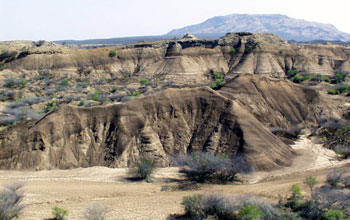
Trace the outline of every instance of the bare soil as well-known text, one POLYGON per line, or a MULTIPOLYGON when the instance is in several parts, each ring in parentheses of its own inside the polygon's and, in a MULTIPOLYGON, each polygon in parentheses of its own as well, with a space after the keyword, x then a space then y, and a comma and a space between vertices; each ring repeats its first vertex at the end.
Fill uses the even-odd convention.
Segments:
MULTIPOLYGON (((317 177, 320 182, 324 180, 327 173, 334 166, 350 166, 350 160, 339 162, 336 158, 336 154, 323 148, 311 140, 306 133, 292 146, 298 154, 292 166, 282 169, 269 172, 256 172, 251 175, 241 176, 243 183, 234 183, 226 185, 214 185, 204 184, 198 189, 187 191, 172 190, 162 191, 162 187, 166 185, 173 188, 184 180, 178 172, 178 168, 164 168, 157 170, 153 183, 140 182, 129 180, 128 170, 120 168, 116 169, 101 167, 82 168, 69 170, 23 171, 0 171, 0 184, 21 181, 26 182, 24 203, 28 205, 19 219, 45 219, 51 217, 51 210, 55 205, 69 210, 69 219, 83 219, 84 209, 95 204, 107 207, 110 211, 108 215, 109 219, 133 219, 138 220, 157 219, 165 219, 171 214, 182 213, 181 201, 184 196, 200 193, 215 193, 229 195, 235 195, 250 194, 263 197, 275 202, 282 196, 286 196, 291 185, 295 183, 302 184, 305 176, 312 175, 317 177)), ((308 195, 308 189, 304 186, 304 194, 308 195)))

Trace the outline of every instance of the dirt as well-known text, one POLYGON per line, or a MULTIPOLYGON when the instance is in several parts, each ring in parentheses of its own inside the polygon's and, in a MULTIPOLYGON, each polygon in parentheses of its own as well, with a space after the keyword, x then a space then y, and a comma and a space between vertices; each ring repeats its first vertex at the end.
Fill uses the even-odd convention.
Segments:
MULTIPOLYGON (((51 210, 55 205, 69 210, 69 219, 82 219, 86 208, 96 204, 107 207, 110 211, 108 215, 109 219, 133 219, 138 220, 155 219, 165 219, 171 214, 184 212, 180 202, 184 196, 200 193, 215 193, 229 195, 235 195, 250 194, 263 197, 275 202, 282 196, 286 195, 291 185, 295 183, 302 184, 305 176, 312 175, 317 177, 320 182, 324 181, 326 174, 332 167, 350 165, 350 160, 340 162, 336 159, 336 155, 316 144, 308 137, 308 133, 304 133, 292 147, 298 154, 291 167, 269 172, 257 172, 250 176, 241 177, 246 183, 234 183, 226 185, 203 185, 198 189, 190 191, 162 191, 162 187, 168 185, 171 189, 184 179, 178 172, 178 168, 171 167, 157 170, 153 183, 130 181, 128 169, 120 168, 115 169, 103 167, 80 168, 67 170, 23 171, 0 171, 0 184, 21 181, 26 182, 24 202, 27 206, 20 219, 42 219, 51 217, 51 210)), ((307 197, 309 192, 304 185, 303 192, 307 197)))

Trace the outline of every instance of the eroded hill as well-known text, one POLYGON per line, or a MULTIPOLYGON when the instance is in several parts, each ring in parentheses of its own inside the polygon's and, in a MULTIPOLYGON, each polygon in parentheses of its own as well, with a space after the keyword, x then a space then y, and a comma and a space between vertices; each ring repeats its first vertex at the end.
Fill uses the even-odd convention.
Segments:
POLYGON ((297 85, 288 79, 290 73, 324 76, 334 79, 335 72, 340 71, 345 75, 350 71, 350 48, 337 45, 293 45, 271 34, 236 33, 227 35, 219 40, 201 40, 189 35, 175 41, 152 42, 120 47, 89 49, 85 50, 68 48, 44 41, 39 45, 28 42, 0 46, 2 51, 9 48, 17 53, 10 52, 1 57, 4 64, 0 73, 4 83, 1 93, 2 106, 1 124, 8 126, 0 134, 0 168, 13 169, 46 169, 96 166, 123 167, 132 166, 142 157, 149 157, 162 166, 169 165, 171 156, 194 151, 206 151, 218 154, 224 153, 233 156, 241 153, 258 170, 269 169, 290 165, 293 160, 294 151, 271 132, 272 128, 287 129, 292 126, 315 128, 320 125, 320 119, 343 115, 347 110, 345 104, 347 97, 339 96, 339 100, 330 101, 324 91, 330 82, 314 82, 309 78, 304 77, 307 83, 303 85, 297 85))

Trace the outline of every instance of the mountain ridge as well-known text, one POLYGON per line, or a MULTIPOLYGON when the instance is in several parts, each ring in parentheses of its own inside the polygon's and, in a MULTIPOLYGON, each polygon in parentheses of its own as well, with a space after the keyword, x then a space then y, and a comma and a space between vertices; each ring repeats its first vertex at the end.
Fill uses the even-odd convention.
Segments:
POLYGON ((221 16, 217 16, 210 18, 203 22, 198 24, 188 26, 170 31, 165 35, 170 36, 181 36, 188 32, 196 35, 201 34, 211 34, 215 33, 219 36, 229 32, 242 32, 265 33, 274 33, 287 40, 302 41, 328 40, 333 41, 350 41, 350 34, 338 30, 334 25, 307 21, 303 19, 296 19, 280 14, 230 14, 232 15, 221 16))

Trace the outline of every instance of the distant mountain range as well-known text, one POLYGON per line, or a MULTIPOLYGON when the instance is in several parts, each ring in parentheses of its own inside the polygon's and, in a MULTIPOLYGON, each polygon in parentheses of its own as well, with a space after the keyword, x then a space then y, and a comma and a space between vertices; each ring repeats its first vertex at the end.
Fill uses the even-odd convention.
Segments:
POLYGON ((300 41, 304 42, 307 41, 323 40, 330 41, 350 41, 350 34, 339 31, 337 28, 330 24, 326 24, 306 21, 301 19, 294 19, 284 15, 274 14, 233 14, 231 15, 214 17, 207 20, 202 23, 170 31, 166 36, 173 36, 177 37, 182 36, 187 33, 191 33, 195 35, 210 34, 216 34, 217 36, 221 36, 226 33, 231 32, 241 32, 264 33, 273 33, 287 40, 300 41))
POLYGON ((121 45, 132 44, 143 41, 153 41, 170 39, 183 37, 186 33, 190 33, 202 39, 214 39, 219 38, 230 32, 241 32, 264 33, 273 33, 281 37, 286 40, 293 41, 302 42, 323 43, 327 41, 331 41, 335 43, 350 42, 350 34, 339 31, 337 28, 330 24, 326 24, 306 21, 301 19, 294 19, 284 15, 274 14, 258 14, 254 15, 244 14, 233 14, 231 15, 214 17, 207 20, 202 23, 185 27, 179 29, 175 29, 164 35, 154 36, 146 36, 128 37, 104 39, 76 40, 67 40, 55 41, 55 43, 77 45, 89 45, 86 47, 92 47, 104 45, 121 45))

